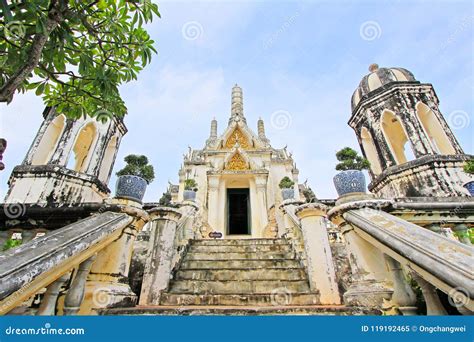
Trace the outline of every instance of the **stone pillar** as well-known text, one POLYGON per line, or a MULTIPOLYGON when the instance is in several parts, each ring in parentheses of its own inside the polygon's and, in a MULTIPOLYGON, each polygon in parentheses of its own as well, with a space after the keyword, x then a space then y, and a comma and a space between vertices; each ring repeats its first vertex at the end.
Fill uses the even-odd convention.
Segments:
POLYGON ((55 315, 56 304, 59 294, 60 289, 66 282, 69 278, 71 274, 70 271, 59 278, 47 287, 46 293, 44 295, 37 313, 37 315, 42 316, 46 315, 48 316, 55 315))
POLYGON ((352 282, 348 290, 343 296, 345 305, 356 306, 362 306, 382 308, 384 302, 390 300, 393 292, 393 290, 389 285, 391 278, 382 252, 358 235, 353 226, 345 221, 342 214, 347 210, 366 207, 372 207, 380 209, 390 204, 390 201, 384 200, 376 200, 370 195, 363 193, 352 193, 341 196, 336 202, 336 206, 328 212, 329 219, 338 226, 344 238, 345 243, 352 272, 352 282))
POLYGON ((351 268, 353 280, 348 290, 343 296, 345 304, 355 306, 382 307, 384 300, 390 300, 393 290, 387 286, 387 281, 389 277, 382 253, 376 248, 360 237, 354 230, 353 226, 344 221, 338 223, 344 238, 351 268))
POLYGON ((83 315, 95 314, 97 309, 117 307, 121 307, 134 306, 137 301, 137 296, 130 288, 128 276, 133 251, 133 247, 137 234, 143 227, 149 218, 146 212, 142 210, 139 203, 129 200, 113 199, 110 204, 118 204, 121 212, 124 212, 133 217, 134 221, 124 228, 120 236, 97 254, 97 257, 90 270, 85 287, 85 296, 78 314, 83 315))
POLYGON ((320 295, 321 304, 341 304, 338 288, 326 226, 324 218, 327 207, 319 203, 304 204, 298 207, 295 212, 298 217, 301 221, 301 225, 306 255, 310 287, 312 291, 319 291, 320 295))
POLYGON ((307 268, 307 262, 304 247, 304 243, 300 226, 300 223, 296 222, 298 220, 295 214, 294 215, 295 210, 299 205, 304 204, 302 201, 298 201, 293 199, 289 199, 284 201, 280 206, 279 209, 281 209, 283 213, 283 223, 278 225, 278 237, 287 239, 296 253, 298 257, 303 263, 307 268))
POLYGON ((208 176, 208 222, 213 231, 220 231, 224 236, 224 227, 219 227, 219 185, 220 181, 219 176, 208 176))
POLYGON ((257 206, 255 206, 258 210, 258 215, 256 215, 259 220, 258 225, 259 223, 259 231, 255 237, 260 238, 264 237, 262 232, 268 223, 268 218, 267 205, 266 196, 267 176, 265 175, 263 176, 259 175, 255 177, 256 193, 257 206))
POLYGON ((175 209, 167 207, 157 207, 150 210, 149 213, 152 221, 150 229, 151 229, 147 260, 144 271, 142 286, 139 302, 139 305, 159 305, 161 292, 167 289, 173 265, 172 262, 175 252, 173 246, 176 234, 176 230, 178 221, 181 217, 181 213, 175 209))
POLYGON ((448 315, 443 305, 440 300, 437 291, 436 293, 436 288, 425 280, 415 272, 410 273, 416 282, 417 282, 421 289, 426 303, 427 315, 448 315))
POLYGON ((196 235, 194 220, 196 212, 200 209, 197 204, 191 201, 185 201, 180 204, 179 209, 182 216, 181 221, 186 220, 183 225, 179 232, 178 231, 176 239, 178 246, 187 244, 190 239, 194 239, 196 235))
POLYGON ((84 298, 86 279, 90 271, 92 265, 96 258, 96 254, 81 263, 78 267, 65 298, 63 310, 64 315, 74 315, 78 313, 80 309, 82 302, 84 298))
POLYGON ((400 263, 388 255, 384 255, 387 264, 392 276, 393 288, 393 294, 391 300, 397 309, 404 315, 416 315, 417 310, 416 303, 416 296, 411 287, 407 282, 402 268, 400 263))

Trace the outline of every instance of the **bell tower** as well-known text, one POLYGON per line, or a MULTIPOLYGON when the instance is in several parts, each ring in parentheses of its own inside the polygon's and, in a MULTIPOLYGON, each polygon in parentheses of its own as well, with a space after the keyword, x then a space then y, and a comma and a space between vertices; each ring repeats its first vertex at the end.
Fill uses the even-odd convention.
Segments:
POLYGON ((43 113, 44 120, 22 164, 17 166, 13 170, 9 180, 9 189, 4 202, 39 203, 64 203, 101 202, 110 192, 107 186, 121 140, 127 129, 121 120, 111 116, 108 120, 100 121, 101 117, 95 118, 88 117, 75 120, 67 119, 64 114, 58 114, 54 108, 48 106, 43 113))
POLYGON ((371 182, 368 189, 375 194, 384 197, 428 197, 469 196, 469 192, 462 185, 471 179, 462 169, 465 162, 473 157, 465 154, 439 109, 439 101, 432 84, 418 82, 411 72, 402 68, 379 68, 377 64, 372 64, 369 68, 370 73, 363 78, 352 96, 352 115, 348 124, 354 129, 363 153, 371 165, 370 170, 371 182))

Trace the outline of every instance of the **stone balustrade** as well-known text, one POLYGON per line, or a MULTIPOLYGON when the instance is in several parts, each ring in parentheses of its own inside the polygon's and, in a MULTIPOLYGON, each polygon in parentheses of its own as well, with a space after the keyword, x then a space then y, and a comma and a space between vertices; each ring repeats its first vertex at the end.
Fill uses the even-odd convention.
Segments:
POLYGON ((136 297, 124 281, 128 272, 132 250, 132 245, 136 234, 148 220, 148 214, 138 206, 118 200, 114 200, 103 206, 103 212, 56 230, 46 235, 32 240, 16 248, 0 254, 0 313, 5 314, 46 287, 47 289, 37 314, 54 314, 56 309, 60 314, 94 314, 96 309, 113 306, 118 303, 123 306, 125 297, 130 298, 130 305, 135 305, 136 297), (72 279, 65 297, 61 298, 58 290, 69 280, 72 269, 72 279), (97 300, 98 289, 108 294, 108 301, 102 302, 97 300))

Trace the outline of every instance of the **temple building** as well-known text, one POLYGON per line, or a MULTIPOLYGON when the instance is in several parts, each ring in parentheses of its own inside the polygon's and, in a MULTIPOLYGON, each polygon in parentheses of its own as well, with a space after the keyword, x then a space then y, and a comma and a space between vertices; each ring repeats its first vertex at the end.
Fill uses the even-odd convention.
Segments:
POLYGON ((203 149, 189 151, 179 172, 179 189, 177 200, 183 202, 185 193, 185 181, 192 178, 197 184, 196 202, 200 207, 203 220, 207 223, 207 230, 222 233, 224 238, 230 237, 255 238, 272 237, 276 236, 277 225, 271 222, 282 222, 282 215, 276 215, 274 210, 283 201, 279 183, 284 177, 289 177, 294 183, 295 199, 300 200, 298 184, 298 171, 292 158, 285 148, 281 149, 273 148, 265 134, 264 121, 260 118, 257 123, 258 129, 257 135, 249 128, 244 114, 242 89, 236 85, 232 89, 231 113, 228 123, 222 134, 218 135, 217 121, 212 119, 210 133, 203 149))
POLYGON ((146 180, 133 173, 121 175, 114 195, 108 185, 120 143, 127 130, 123 120, 116 118, 101 121, 90 117, 72 120, 50 107, 43 112, 44 120, 22 164, 15 167, 9 179, 9 189, 0 212, 0 241, 4 250, 0 255, 0 314, 45 315, 136 315, 159 314, 167 315, 214 314, 236 315, 295 314, 318 315, 470 315, 474 310, 474 280, 472 272, 474 213, 474 202, 471 191, 474 178, 466 166, 474 157, 465 153, 441 113, 433 85, 419 82, 410 71, 402 68, 380 68, 374 63, 353 93, 348 124, 354 131, 363 155, 370 163, 368 189, 361 170, 347 170, 335 175, 334 182, 339 198, 319 200, 307 185, 299 183, 295 161, 286 148, 273 147, 266 135, 264 121, 258 119, 256 134, 250 127, 244 114, 243 90, 237 85, 232 88, 229 118, 220 134, 215 118, 211 121, 209 134, 202 149, 189 149, 178 172, 179 184, 171 184, 160 202, 142 202, 146 180))

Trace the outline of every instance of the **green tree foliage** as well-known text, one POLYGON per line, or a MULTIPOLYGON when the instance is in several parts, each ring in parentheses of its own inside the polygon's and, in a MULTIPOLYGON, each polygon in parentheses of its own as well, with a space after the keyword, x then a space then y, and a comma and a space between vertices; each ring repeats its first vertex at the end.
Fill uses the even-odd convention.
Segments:
POLYGON ((148 164, 148 158, 143 155, 127 155, 124 159, 127 164, 124 168, 116 173, 117 176, 134 175, 142 178, 146 180, 149 185, 154 179, 155 175, 153 166, 148 164))
POLYGON ((157 5, 148 0, 44 0, 12 1, 0 0, 0 102, 11 102, 16 91, 24 92, 33 89, 37 95, 41 96, 47 106, 55 106, 59 112, 73 118, 78 118, 85 115, 98 116, 102 120, 108 116, 115 115, 120 117, 126 114, 127 109, 119 93, 118 85, 137 79, 137 74, 150 62, 152 53, 156 53, 154 42, 143 27, 145 23, 150 23, 155 16, 160 16, 157 5))
POLYGON ((474 174, 474 160, 469 160, 469 162, 468 160, 464 166, 464 171, 469 174, 474 174))
POLYGON ((168 206, 172 203, 171 202, 172 197, 170 192, 168 191, 164 193, 163 193, 162 197, 159 200, 159 204, 163 206, 168 206))
POLYGON ((313 191, 310 187, 308 187, 303 190, 303 194, 307 203, 311 203, 316 201, 316 197, 313 191))
POLYGON ((4 251, 6 251, 12 248, 14 248, 19 246, 22 244, 22 240, 18 239, 13 239, 9 238, 5 243, 2 249, 4 251))
POLYGON ((370 165, 368 160, 358 155, 356 151, 349 147, 345 147, 336 153, 336 157, 339 162, 336 166, 336 170, 340 171, 353 170, 359 170, 368 169, 370 165))
POLYGON ((293 187, 295 183, 295 182, 290 179, 290 178, 286 176, 282 178, 279 184, 280 189, 289 189, 293 187))
POLYGON ((184 186, 185 190, 189 190, 196 191, 198 190, 197 186, 198 186, 195 180, 193 179, 187 179, 185 180, 185 184, 184 186))

